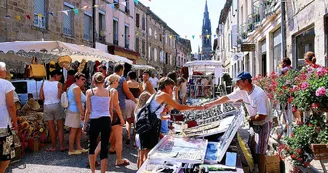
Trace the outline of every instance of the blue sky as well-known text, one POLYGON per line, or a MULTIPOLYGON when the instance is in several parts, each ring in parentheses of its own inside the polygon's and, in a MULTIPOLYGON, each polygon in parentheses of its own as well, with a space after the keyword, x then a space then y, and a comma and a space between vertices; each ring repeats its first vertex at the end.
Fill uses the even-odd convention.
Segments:
MULTIPOLYGON (((192 48, 193 53, 198 51, 198 44, 201 48, 201 40, 198 35, 201 35, 201 31, 203 16, 205 5, 205 0, 151 0, 151 2, 148 0, 138 0, 146 6, 147 6, 164 21, 183 38, 188 35, 187 39, 191 40, 192 48), (195 39, 192 39, 192 35, 195 35, 195 39)), ((218 22, 221 10, 224 6, 225 0, 208 0, 208 8, 210 16, 212 27, 212 46, 213 44, 213 35, 216 34, 215 32, 218 25, 218 22)))

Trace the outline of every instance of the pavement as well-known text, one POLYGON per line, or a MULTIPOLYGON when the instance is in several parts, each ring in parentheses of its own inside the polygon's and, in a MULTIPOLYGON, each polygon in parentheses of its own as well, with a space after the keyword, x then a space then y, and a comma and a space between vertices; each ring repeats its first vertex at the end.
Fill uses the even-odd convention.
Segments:
MULTIPOLYGON (((47 152, 43 150, 49 146, 46 146, 38 152, 28 153, 19 161, 15 163, 10 164, 6 172, 7 173, 61 173, 89 173, 91 172, 89 168, 86 168, 86 164, 84 163, 88 161, 88 153, 84 153, 80 155, 73 155, 69 156, 67 151, 63 152, 55 151, 57 152, 47 152)), ((106 172, 119 173, 135 173, 137 170, 137 164, 136 166, 137 158, 137 149, 133 148, 133 140, 130 145, 126 145, 124 140, 123 142, 123 158, 127 159, 130 163, 130 165, 123 167, 119 167, 115 166, 115 155, 109 155, 109 160, 106 172)), ((87 142, 83 142, 83 147, 87 148, 87 142)), ((97 167, 95 172, 99 172, 100 168, 101 167, 97 167)), ((67 141, 68 134, 65 134, 65 141, 67 141)))

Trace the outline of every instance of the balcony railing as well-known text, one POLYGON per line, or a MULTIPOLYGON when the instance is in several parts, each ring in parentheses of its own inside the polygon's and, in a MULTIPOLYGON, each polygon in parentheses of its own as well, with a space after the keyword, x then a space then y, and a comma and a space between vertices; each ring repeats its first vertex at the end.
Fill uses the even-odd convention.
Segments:
POLYGON ((275 13, 278 9, 280 6, 280 2, 277 0, 265 0, 263 4, 264 8, 264 13, 265 17, 271 16, 271 15, 275 14, 275 13))

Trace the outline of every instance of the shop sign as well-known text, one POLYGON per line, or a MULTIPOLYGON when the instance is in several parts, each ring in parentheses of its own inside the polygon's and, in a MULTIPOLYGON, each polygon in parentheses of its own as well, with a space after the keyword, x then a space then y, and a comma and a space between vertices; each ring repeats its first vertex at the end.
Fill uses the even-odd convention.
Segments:
POLYGON ((241 52, 254 52, 255 50, 255 44, 241 44, 241 52))

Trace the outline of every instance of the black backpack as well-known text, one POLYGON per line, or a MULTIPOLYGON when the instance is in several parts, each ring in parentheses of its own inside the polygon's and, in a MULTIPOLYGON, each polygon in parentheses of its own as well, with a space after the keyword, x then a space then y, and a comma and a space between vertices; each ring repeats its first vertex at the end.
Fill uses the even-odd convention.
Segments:
POLYGON ((142 134, 149 131, 150 130, 155 126, 156 126, 157 122, 160 121, 157 117, 156 112, 163 104, 163 103, 152 113, 150 110, 150 104, 153 100, 154 99, 156 94, 154 94, 151 98, 150 102, 147 102, 140 110, 137 114, 136 131, 137 134, 142 134))

